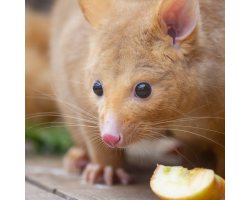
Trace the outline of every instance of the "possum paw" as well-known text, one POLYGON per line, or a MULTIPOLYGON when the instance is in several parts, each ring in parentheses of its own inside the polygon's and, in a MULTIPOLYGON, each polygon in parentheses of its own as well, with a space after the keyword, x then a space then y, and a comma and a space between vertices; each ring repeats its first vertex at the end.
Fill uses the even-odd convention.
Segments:
POLYGON ((89 162, 89 160, 88 156, 87 151, 81 148, 77 147, 71 147, 65 156, 63 160, 63 165, 65 170, 70 173, 78 173, 78 174, 82 173, 82 172, 89 162))
POLYGON ((112 185, 117 182, 119 182, 125 185, 126 185, 133 182, 133 179, 130 174, 127 173, 123 168, 119 168, 115 169, 111 166, 100 167, 102 165, 89 163, 85 169, 83 173, 83 179, 88 182, 91 183, 103 182, 108 185, 112 185))

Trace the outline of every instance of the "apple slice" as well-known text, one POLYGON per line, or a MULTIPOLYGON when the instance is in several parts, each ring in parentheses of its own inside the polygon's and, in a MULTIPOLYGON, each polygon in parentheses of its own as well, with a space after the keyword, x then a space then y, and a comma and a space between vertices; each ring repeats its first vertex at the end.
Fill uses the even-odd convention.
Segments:
POLYGON ((219 176, 215 174, 213 170, 200 168, 196 168, 192 170, 189 170, 180 166, 171 167, 169 166, 158 165, 152 177, 150 182, 150 186, 154 193, 160 198, 164 200, 221 200, 225 195, 225 180, 219 176))

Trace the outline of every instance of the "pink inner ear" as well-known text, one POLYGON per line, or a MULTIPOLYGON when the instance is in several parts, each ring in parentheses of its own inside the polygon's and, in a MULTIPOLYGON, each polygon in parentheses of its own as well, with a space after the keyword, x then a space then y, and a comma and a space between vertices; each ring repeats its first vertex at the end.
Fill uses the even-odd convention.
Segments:
POLYGON ((196 26, 197 22, 198 22, 199 16, 200 13, 198 0, 163 0, 163 1, 160 7, 159 12, 160 19, 164 22, 165 27, 164 28, 164 32, 172 37, 176 37, 176 40, 181 41, 188 37, 192 32, 196 26))

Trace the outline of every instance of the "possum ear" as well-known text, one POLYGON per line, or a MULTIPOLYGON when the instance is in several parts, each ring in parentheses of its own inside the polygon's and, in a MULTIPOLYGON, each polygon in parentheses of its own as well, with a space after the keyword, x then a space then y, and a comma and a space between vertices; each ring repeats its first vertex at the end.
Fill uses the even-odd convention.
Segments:
POLYGON ((106 14, 107 14, 111 4, 111 0, 78 0, 78 2, 84 15, 86 19, 94 29, 99 29, 102 24, 102 19, 105 19, 106 14))
POLYGON ((199 1, 197 0, 160 0, 158 10, 158 15, 161 27, 166 35, 168 35, 173 38, 173 44, 177 43, 177 44, 182 42, 184 40, 192 33, 196 26, 198 22, 200 14, 199 1))

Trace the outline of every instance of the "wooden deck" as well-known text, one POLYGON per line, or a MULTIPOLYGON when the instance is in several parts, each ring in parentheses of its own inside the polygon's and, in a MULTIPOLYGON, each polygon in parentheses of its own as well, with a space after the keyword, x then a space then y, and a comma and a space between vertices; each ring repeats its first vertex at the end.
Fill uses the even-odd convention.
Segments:
MULTIPOLYGON (((62 168, 62 158, 38 157, 26 157, 25 175, 26 191, 26 200, 55 199, 66 199, 71 200, 75 199, 80 200, 123 200, 127 199, 134 200, 160 200, 150 189, 149 182, 157 163, 172 165, 178 165, 180 159, 175 156, 165 157, 163 158, 158 156, 161 155, 166 156, 165 153, 161 153, 161 148, 158 149, 160 142, 156 141, 154 146, 151 140, 150 145, 146 143, 143 145, 147 145, 153 148, 152 153, 153 151, 152 157, 154 157, 154 161, 150 163, 145 161, 142 156, 144 152, 138 153, 139 157, 133 156, 134 152, 132 150, 129 162, 136 167, 135 168, 134 173, 132 173, 135 178, 135 183, 127 186, 119 185, 109 186, 101 184, 95 184, 93 185, 85 183, 80 176, 67 174, 62 168), (161 162, 160 160, 168 160, 168 163, 161 162)), ((162 145, 169 146, 165 144, 168 140, 162 143, 162 145)), ((165 147, 164 147, 164 152, 169 150, 165 147)))
POLYGON ((25 172, 26 200, 54 199, 57 200, 65 199, 70 200, 122 200, 128 199, 135 200, 158 200, 159 198, 154 194, 150 188, 149 183, 150 178, 152 175, 152 170, 140 172, 141 173, 134 174, 136 181, 134 184, 126 186, 120 185, 109 186, 101 184, 95 184, 93 185, 85 183, 80 177, 81 176, 67 174, 62 168, 61 159, 55 158, 27 158, 26 163, 25 172))
POLYGON ((88 184, 83 181, 80 176, 67 174, 62 168, 62 158, 55 158, 36 157, 32 158, 26 158, 25 175, 25 199, 28 200, 61 200, 65 199, 70 200, 138 200, 159 200, 159 198, 154 194, 150 188, 149 183, 150 177, 152 176, 153 168, 144 171, 140 170, 133 174, 135 177, 136 181, 134 184, 126 186, 120 185, 109 186, 101 184, 93 184, 95 185, 88 184))

